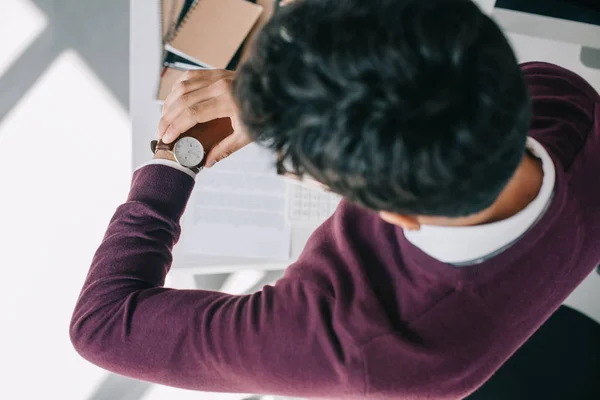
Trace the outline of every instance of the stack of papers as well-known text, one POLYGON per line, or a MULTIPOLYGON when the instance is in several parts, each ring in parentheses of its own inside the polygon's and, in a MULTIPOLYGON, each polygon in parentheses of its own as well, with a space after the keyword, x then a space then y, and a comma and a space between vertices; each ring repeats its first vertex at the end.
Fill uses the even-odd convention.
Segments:
POLYGON ((224 160, 209 170, 204 170, 196 177, 196 186, 189 203, 183 223, 184 228, 181 243, 186 254, 222 255, 277 260, 286 260, 290 258, 291 229, 286 217, 286 182, 276 174, 274 169, 275 161, 273 154, 257 145, 252 144, 240 150, 233 156, 224 160))

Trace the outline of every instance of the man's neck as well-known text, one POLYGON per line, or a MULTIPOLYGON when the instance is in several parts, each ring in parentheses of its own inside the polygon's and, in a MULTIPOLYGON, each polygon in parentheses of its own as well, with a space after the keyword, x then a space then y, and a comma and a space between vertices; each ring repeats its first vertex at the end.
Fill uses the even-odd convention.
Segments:
POLYGON ((506 187, 500 195, 495 203, 487 210, 482 215, 483 219, 478 224, 489 223, 506 219, 511 217, 523 210, 538 196, 543 183, 544 174, 541 160, 527 153, 523 159, 521 164, 506 187))
POLYGON ((486 224, 506 219, 511 217, 518 213, 528 206, 538 195, 542 186, 544 175, 542 163, 539 159, 527 153, 524 157, 519 167, 503 191, 492 206, 485 210, 477 214, 465 217, 457 218, 419 218, 419 222, 422 224, 445 226, 473 226, 486 224))

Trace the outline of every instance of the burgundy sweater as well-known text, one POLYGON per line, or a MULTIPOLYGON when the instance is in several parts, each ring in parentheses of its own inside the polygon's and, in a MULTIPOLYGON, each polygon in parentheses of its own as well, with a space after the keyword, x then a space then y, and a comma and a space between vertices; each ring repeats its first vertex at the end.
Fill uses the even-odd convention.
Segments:
POLYGON ((213 291, 165 289, 163 284, 172 262, 171 251, 180 234, 179 222, 195 182, 190 176, 168 166, 151 165, 135 172, 128 201, 118 208, 95 256, 73 315, 69 333, 76 350, 85 358, 103 368, 133 378, 194 390, 278 394, 317 398, 402 399, 461 399, 478 388, 532 335, 600 261, 600 99, 597 93, 579 76, 550 64, 528 63, 522 66, 533 98, 533 121, 530 134, 546 148, 556 165, 555 195, 545 215, 515 245, 480 264, 457 268, 431 258, 405 240, 402 230, 381 220, 374 212, 343 202, 333 216, 313 234, 299 260, 289 267, 281 280, 257 293, 238 296, 213 291))

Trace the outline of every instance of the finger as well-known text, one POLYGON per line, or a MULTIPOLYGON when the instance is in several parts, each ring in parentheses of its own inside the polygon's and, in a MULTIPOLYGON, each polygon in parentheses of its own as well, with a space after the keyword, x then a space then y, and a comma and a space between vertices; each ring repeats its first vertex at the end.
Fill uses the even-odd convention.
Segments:
POLYGON ((163 104, 163 114, 169 107, 173 101, 180 97, 180 96, 198 89, 208 86, 216 81, 224 78, 233 77, 234 73, 231 71, 220 69, 215 70, 189 70, 181 74, 173 85, 169 94, 163 104))
POLYGON ((168 128, 165 133, 160 140, 164 143, 170 143, 177 139, 182 133, 186 132, 197 124, 194 119, 189 113, 184 113, 170 124, 168 128))
POLYGON ((223 76, 228 75, 233 72, 228 70, 222 69, 192 69, 184 72, 176 81, 177 82, 189 80, 211 80, 213 81, 223 76))
POLYGON ((181 97, 185 95, 208 86, 212 83, 212 81, 203 79, 195 79, 193 80, 186 80, 180 81, 174 84, 170 92, 163 103, 163 107, 162 111, 163 115, 170 109, 173 103, 181 97))
MULTIPOLYGON (((163 109, 163 118, 168 125, 173 121, 183 112, 194 105, 222 95, 222 94, 229 93, 230 83, 226 81, 219 80, 210 84, 210 85, 182 95, 175 99, 173 101, 166 109, 163 109)), ((163 134, 165 132, 159 130, 159 134, 163 134)))
POLYGON ((182 94, 190 92, 199 88, 207 86, 219 80, 229 78, 233 78, 234 74, 232 71, 221 69, 213 69, 209 70, 189 70, 183 73, 175 82, 170 92, 177 94, 177 93, 182 94))
POLYGON ((172 103, 163 108, 162 115, 158 130, 158 136, 161 137, 166 133, 166 130, 170 124, 174 121, 188 108, 196 104, 206 100, 207 100, 207 95, 203 88, 192 92, 171 98, 172 103))
POLYGON ((209 151, 205 164, 208 169, 216 163, 224 159, 236 151, 252 142, 249 136, 238 131, 228 136, 209 151))
MULTIPOLYGON (((176 139, 181 134, 185 132, 198 123, 204 123, 219 118, 231 116, 232 108, 225 94, 220 96, 211 98, 202 102, 194 104, 187 108, 173 121, 169 123, 162 138, 163 143, 169 143, 176 139)), ((163 124, 162 119, 160 124, 163 124)))

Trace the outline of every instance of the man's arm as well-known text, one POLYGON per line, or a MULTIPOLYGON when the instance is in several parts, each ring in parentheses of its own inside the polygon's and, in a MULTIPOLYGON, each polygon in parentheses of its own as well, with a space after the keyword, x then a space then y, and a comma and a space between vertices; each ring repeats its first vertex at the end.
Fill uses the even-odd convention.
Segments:
POLYGON ((331 323, 333 300, 308 280, 284 277, 274 287, 268 286, 253 295, 237 296, 211 291, 166 289, 162 287, 172 261, 171 252, 180 235, 179 222, 195 181, 183 172, 163 165, 149 165, 135 172, 131 190, 127 202, 118 208, 95 255, 72 318, 70 329, 72 343, 82 356, 100 367, 130 377, 182 388, 208 391, 268 393, 301 396, 328 396, 349 397, 362 394, 362 363, 359 350, 339 339, 331 323))

